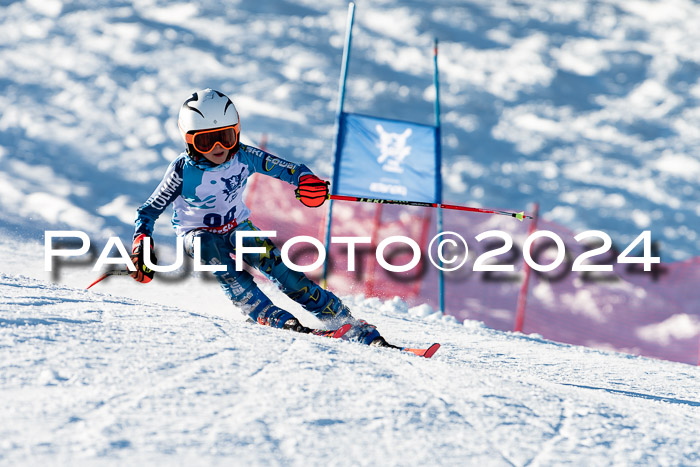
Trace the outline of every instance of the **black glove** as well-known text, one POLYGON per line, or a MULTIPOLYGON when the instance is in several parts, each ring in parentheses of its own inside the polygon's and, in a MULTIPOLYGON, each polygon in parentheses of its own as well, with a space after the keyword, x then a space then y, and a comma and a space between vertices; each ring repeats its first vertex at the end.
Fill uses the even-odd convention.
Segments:
MULTIPOLYGON (((132 248, 132 254, 130 257, 137 270, 129 275, 139 282, 146 283, 150 282, 153 278, 155 272, 149 268, 144 264, 145 246, 144 239, 148 237, 144 234, 139 234, 134 240, 132 248)), ((151 264, 156 265, 157 261, 154 250, 153 240, 151 238, 150 246, 148 252, 151 264)))

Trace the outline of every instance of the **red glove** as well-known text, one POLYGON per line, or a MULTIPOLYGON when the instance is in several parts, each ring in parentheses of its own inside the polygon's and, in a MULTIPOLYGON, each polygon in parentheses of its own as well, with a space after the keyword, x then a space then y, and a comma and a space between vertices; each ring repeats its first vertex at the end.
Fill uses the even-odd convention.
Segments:
POLYGON ((324 181, 312 174, 309 174, 301 176, 298 187, 295 191, 297 199, 303 204, 308 207, 320 207, 329 197, 329 191, 328 187, 330 183, 328 181, 324 181))
MULTIPOLYGON (((140 234, 135 238, 133 243, 131 259, 137 270, 129 275, 138 282, 147 283, 151 281, 155 272, 144 264, 145 247, 144 240, 147 236, 144 234, 140 234)), ((150 247, 148 251, 151 262, 154 265, 158 263, 153 248, 153 241, 151 238, 150 247)))

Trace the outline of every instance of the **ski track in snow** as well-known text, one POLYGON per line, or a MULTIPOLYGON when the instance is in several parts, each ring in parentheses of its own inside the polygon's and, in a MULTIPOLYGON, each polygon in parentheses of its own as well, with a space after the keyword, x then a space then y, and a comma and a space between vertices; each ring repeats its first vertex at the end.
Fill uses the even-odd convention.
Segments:
POLYGON ((377 299, 345 297, 358 315, 371 320, 389 340, 414 345, 440 341, 443 346, 431 361, 382 349, 251 325, 240 320, 46 283, 25 277, 0 274, 0 419, 13 421, 0 427, 0 459, 11 464, 74 463, 220 464, 335 465, 379 463, 383 465, 549 465, 569 462, 592 465, 647 463, 671 465, 700 463, 700 398, 696 397, 700 368, 549 342, 533 336, 493 331, 473 321, 461 326, 449 320, 411 317, 398 300, 377 306, 377 299))

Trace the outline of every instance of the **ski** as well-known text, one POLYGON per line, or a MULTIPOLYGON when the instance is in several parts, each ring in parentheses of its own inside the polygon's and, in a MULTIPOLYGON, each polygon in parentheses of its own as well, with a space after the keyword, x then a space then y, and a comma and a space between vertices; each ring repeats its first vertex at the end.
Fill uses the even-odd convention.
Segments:
POLYGON ((440 343, 435 343, 424 349, 413 348, 397 346, 389 343, 381 337, 374 341, 371 345, 399 350, 403 352, 408 352, 423 358, 431 358, 437 351, 440 347, 440 343))
POLYGON ((338 339, 343 337, 353 326, 350 324, 346 324, 334 330, 321 330, 317 329, 311 330, 310 334, 316 335, 324 337, 334 338, 338 339))
POLYGON ((427 348, 423 349, 410 348, 404 347, 406 348, 401 348, 402 351, 411 353, 421 357, 427 358, 431 358, 437 351, 440 347, 440 343, 435 343, 427 348))
MULTIPOLYGON (((352 328, 352 324, 346 324, 336 329, 329 330, 308 328, 302 325, 295 319, 288 321, 282 329, 305 334, 309 334, 324 337, 340 339, 352 328)), ((259 323, 263 325, 267 323, 259 323)))

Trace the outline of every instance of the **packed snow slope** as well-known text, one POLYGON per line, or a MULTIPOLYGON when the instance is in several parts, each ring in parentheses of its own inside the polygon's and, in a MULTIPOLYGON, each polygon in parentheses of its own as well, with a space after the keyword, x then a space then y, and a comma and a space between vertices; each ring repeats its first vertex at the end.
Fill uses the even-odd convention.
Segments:
POLYGON ((57 285, 21 276, 1 273, 0 282, 0 463, 12 465, 165 465, 501 465, 623 465, 627 464, 700 465, 700 368, 549 342, 533 336, 497 332, 470 321, 462 325, 425 314, 421 309, 408 310, 402 301, 347 299, 357 314, 374 322, 391 341, 417 345, 440 340, 443 348, 430 360, 398 352, 246 324, 229 308, 213 314, 185 300, 181 308, 57 285))
MULTIPOLYGON (((521 211, 537 200, 545 217, 578 232, 597 228, 610 234, 617 245, 626 245, 644 229, 650 229, 665 261, 686 259, 699 254, 700 100, 699 66, 700 8, 693 0, 561 0, 492 1, 488 0, 380 0, 358 3, 346 101, 346 111, 433 123, 432 39, 441 39, 440 54, 445 201, 521 211)), ((130 235, 134 209, 148 196, 168 163, 182 149, 175 120, 180 105, 194 90, 212 86, 232 96, 240 112, 244 141, 256 143, 267 133, 270 151, 307 164, 324 177, 331 176, 335 106, 347 7, 345 0, 251 1, 81 0, 3 0, 0 6, 0 220, 25 236, 58 227, 78 228, 99 235, 130 235)))

